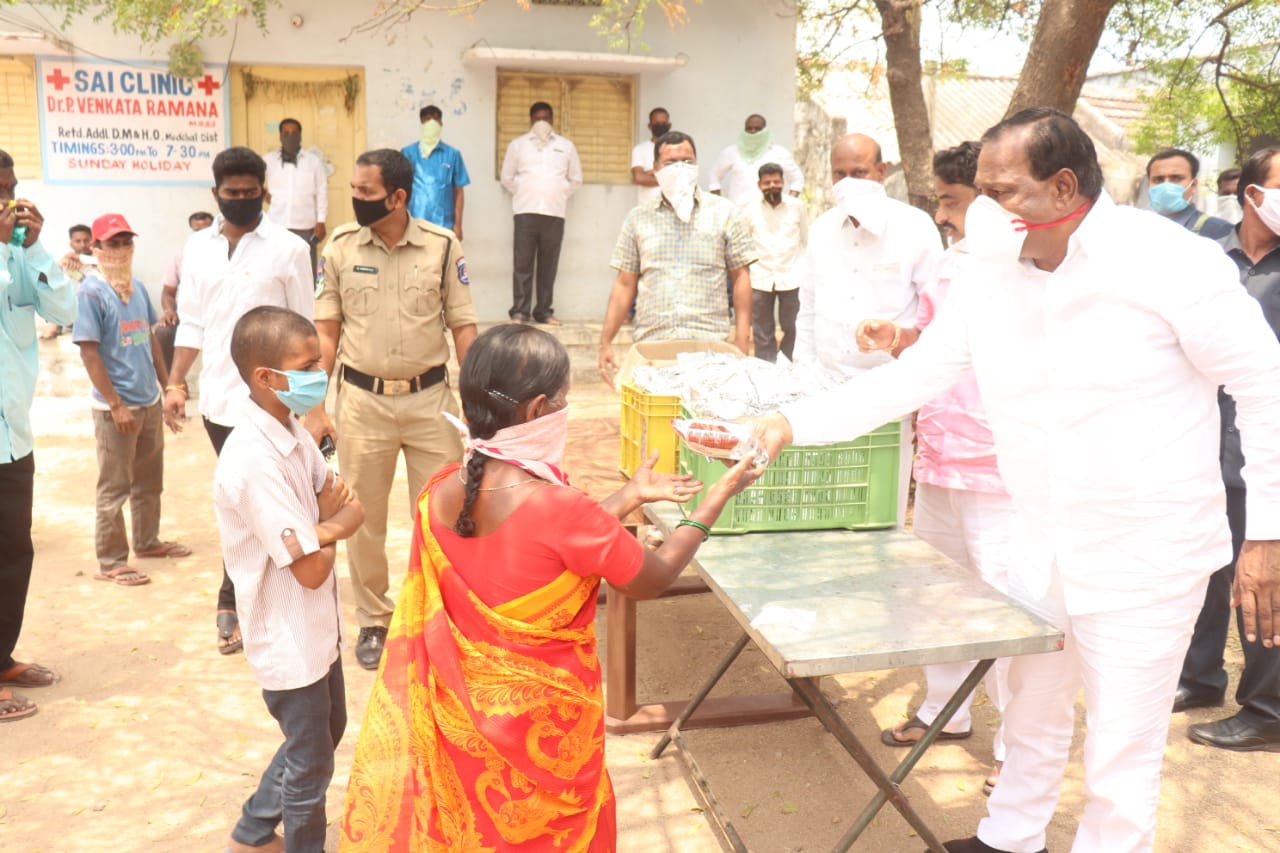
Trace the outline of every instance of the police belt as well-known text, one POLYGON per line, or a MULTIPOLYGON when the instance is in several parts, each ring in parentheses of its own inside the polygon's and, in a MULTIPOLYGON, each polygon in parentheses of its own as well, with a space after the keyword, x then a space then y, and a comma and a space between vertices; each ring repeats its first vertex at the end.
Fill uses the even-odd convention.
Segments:
POLYGON ((345 364, 341 364, 341 380, 374 394, 393 396, 415 393, 438 384, 446 378, 447 372, 445 365, 438 365, 418 376, 407 379, 385 379, 368 375, 345 364))

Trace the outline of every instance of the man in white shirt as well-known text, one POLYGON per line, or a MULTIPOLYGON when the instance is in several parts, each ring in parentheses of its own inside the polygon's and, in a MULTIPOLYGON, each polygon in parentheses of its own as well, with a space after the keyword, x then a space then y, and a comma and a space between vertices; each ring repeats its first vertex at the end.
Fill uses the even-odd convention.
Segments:
MULTIPOLYGON (((175 432, 181 429, 187 397, 186 378, 198 354, 203 354, 199 380, 199 412, 217 455, 233 429, 240 423, 249 399, 248 390, 231 358, 230 341, 236 322, 249 310, 262 304, 288 308, 309 319, 313 318, 314 276, 306 243, 266 217, 262 212, 266 171, 264 159, 247 147, 233 147, 220 152, 213 161, 214 197, 220 212, 212 226, 192 234, 184 249, 177 303, 178 320, 172 369, 165 390, 165 421, 175 432)), ((225 569, 217 607, 220 653, 231 654, 242 647, 236 615, 234 589, 225 569)), ((316 438, 335 432, 321 404, 307 418, 306 425, 316 438)))
POLYGON ((552 127, 553 112, 549 103, 537 102, 530 107, 531 131, 512 140, 507 149, 501 171, 501 184, 513 197, 514 229, 513 264, 513 302, 509 315, 512 321, 522 323, 530 321, 558 326, 561 322, 554 317, 553 293, 563 235, 568 198, 582 185, 583 175, 576 148, 570 140, 555 133, 552 127), (531 308, 536 264, 536 303, 531 308))
POLYGON ((327 172, 324 161, 313 152, 301 150, 302 125, 297 119, 285 118, 279 124, 280 149, 267 153, 264 158, 267 165, 267 187, 270 194, 270 206, 267 213, 272 222, 289 230, 307 242, 310 248, 311 268, 315 270, 316 248, 326 235, 327 199, 327 172))
POLYGON ((941 240, 932 219, 924 211, 887 197, 883 184, 887 171, 878 143, 863 134, 849 134, 834 144, 831 155, 833 191, 838 204, 818 217, 809 229, 807 246, 800 272, 800 299, 795 360, 847 378, 859 372, 892 362, 889 352, 860 352, 854 333, 860 322, 871 318, 891 321, 901 327, 914 327, 920 290, 926 285, 942 252, 941 240))
POLYGON ((754 241, 758 259, 751 276, 752 294, 752 322, 755 356, 769 362, 775 361, 779 350, 774 321, 775 302, 783 335, 781 350, 788 359, 793 358, 800 297, 794 270, 807 241, 808 217, 804 203, 783 193, 784 179, 782 166, 766 162, 758 171, 761 200, 743 208, 754 241))
POLYGON ((975 182, 983 194, 966 211, 966 241, 972 261, 937 320, 897 362, 863 375, 830 393, 787 407, 758 425, 772 454, 791 441, 804 444, 845 439, 918 407, 972 367, 988 414, 1002 475, 1016 512, 1008 594, 1065 632, 1062 652, 1013 658, 1008 678, 1013 693, 1005 710, 1006 763, 975 837, 945 844, 954 853, 1043 851, 1071 744, 1075 698, 1082 685, 1088 717, 1084 749, 1086 803, 1073 850, 1147 852, 1154 847, 1160 770, 1178 674, 1210 574, 1230 559, 1231 544, 1217 454, 1220 424, 1215 391, 1222 384, 1237 400, 1248 482, 1248 534, 1238 566, 1247 631, 1280 643, 1280 349, 1280 344, 1220 248, 1158 215, 1114 204, 1104 191, 1093 142, 1068 115, 1045 107, 1021 111, 985 133, 975 182))
POLYGON ((650 138, 636 144, 633 148, 631 158, 631 169, 632 183, 637 186, 637 204, 644 204, 651 201, 656 202, 662 195, 654 172, 655 158, 654 153, 656 142, 672 128, 669 112, 661 106, 650 110, 647 126, 650 132, 650 138))
POLYGON ((798 196, 804 185, 803 174, 790 151, 772 141, 772 136, 764 116, 753 114, 747 118, 737 143, 724 149, 713 165, 708 188, 714 194, 722 194, 740 208, 761 198, 757 184, 759 166, 770 162, 779 164, 784 170, 785 190, 793 196, 798 196))

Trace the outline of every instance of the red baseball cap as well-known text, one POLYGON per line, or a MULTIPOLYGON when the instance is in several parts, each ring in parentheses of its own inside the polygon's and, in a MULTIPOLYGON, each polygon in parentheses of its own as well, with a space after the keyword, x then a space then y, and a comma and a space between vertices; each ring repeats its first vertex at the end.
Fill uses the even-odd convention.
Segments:
POLYGON ((136 236, 136 234, 121 214, 104 214, 94 221, 91 229, 93 241, 104 241, 120 234, 126 233, 136 236))

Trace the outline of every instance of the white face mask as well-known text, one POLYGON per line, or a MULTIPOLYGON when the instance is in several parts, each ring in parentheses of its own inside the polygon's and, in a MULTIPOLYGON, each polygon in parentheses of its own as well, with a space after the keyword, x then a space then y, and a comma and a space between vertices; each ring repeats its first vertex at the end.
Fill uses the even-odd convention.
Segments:
POLYGON ((1026 234, 1025 223, 1015 214, 1007 210, 988 196, 980 195, 969 206, 965 214, 965 248, 970 257, 978 262, 1003 264, 1015 262, 1019 259, 1026 234))
POLYGON ((696 164, 681 162, 673 162, 654 172, 655 178, 664 196, 674 209, 678 218, 683 222, 689 222, 692 216, 694 201, 694 192, 697 186, 698 170, 696 164))
POLYGON ((1258 189, 1264 196, 1261 205, 1254 203, 1253 199, 1246 194, 1246 199, 1264 225, 1275 235, 1280 236, 1280 188, 1265 188, 1256 185, 1250 185, 1250 189, 1258 189))
POLYGON ((833 184, 833 195, 838 205, 845 214, 856 220, 861 227, 878 236, 884 234, 888 213, 887 206, 888 198, 883 185, 875 181, 846 177, 833 184))
POLYGON ((542 120, 538 120, 532 125, 531 130, 537 140, 539 149, 545 147, 553 132, 553 128, 549 122, 542 120))

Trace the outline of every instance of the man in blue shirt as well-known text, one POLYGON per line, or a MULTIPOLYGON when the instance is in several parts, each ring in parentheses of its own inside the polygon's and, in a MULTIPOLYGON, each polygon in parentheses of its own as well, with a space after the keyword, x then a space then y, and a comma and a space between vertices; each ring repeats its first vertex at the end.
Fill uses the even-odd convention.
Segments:
POLYGON ((147 584, 150 577, 128 564, 129 548, 122 508, 127 500, 130 504, 134 553, 139 557, 181 558, 192 554, 189 546, 159 540, 164 464, 162 388, 169 382, 159 341, 150 332, 159 320, 145 287, 133 275, 134 231, 120 214, 107 214, 94 221, 92 252, 98 263, 79 288, 77 317, 72 334, 94 389, 91 400, 99 470, 96 492, 95 548, 100 568, 94 578, 127 587, 147 584))
POLYGON ((16 179, 13 158, 0 150, 0 722, 26 718, 36 713, 37 705, 9 688, 49 686, 59 679, 54 672, 38 664, 17 662, 12 656, 22 625, 34 554, 31 536, 34 474, 30 415, 38 366, 35 314, 52 323, 70 327, 76 316, 75 292, 54 260, 38 242, 44 219, 31 201, 15 198, 16 179))
POLYGON ((463 238, 462 226, 465 186, 471 183, 462 156, 458 150, 440 141, 442 129, 442 111, 436 105, 428 105, 419 112, 422 129, 421 140, 403 148, 402 152, 414 166, 414 181, 408 205, 409 215, 453 231, 460 242, 463 238))
POLYGON ((1215 240, 1221 240, 1232 232, 1232 225, 1224 220, 1199 210, 1193 202, 1198 190, 1199 159, 1191 152, 1181 149, 1170 148, 1153 155, 1147 166, 1148 199, 1151 209, 1198 235, 1215 240))

